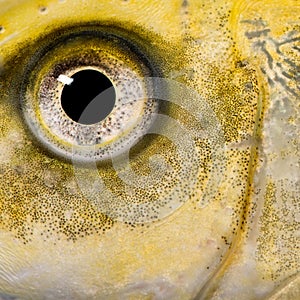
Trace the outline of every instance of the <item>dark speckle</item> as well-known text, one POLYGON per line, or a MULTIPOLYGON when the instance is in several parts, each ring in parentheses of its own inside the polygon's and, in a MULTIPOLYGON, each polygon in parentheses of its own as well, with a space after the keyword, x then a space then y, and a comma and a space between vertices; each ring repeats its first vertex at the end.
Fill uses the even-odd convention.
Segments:
POLYGON ((182 5, 183 8, 186 8, 189 4, 187 0, 183 0, 182 5))

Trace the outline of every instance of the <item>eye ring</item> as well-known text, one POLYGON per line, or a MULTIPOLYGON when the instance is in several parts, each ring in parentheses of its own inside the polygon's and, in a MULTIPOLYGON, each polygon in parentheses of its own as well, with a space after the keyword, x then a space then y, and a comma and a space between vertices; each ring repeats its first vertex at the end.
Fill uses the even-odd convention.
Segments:
POLYGON ((153 121, 153 115, 158 111, 158 102, 148 97, 152 87, 142 79, 152 74, 157 74, 157 67, 152 67, 148 58, 131 43, 113 33, 103 32, 99 30, 80 30, 60 37, 42 50, 37 51, 28 66, 21 87, 21 106, 25 120, 31 131, 42 145, 59 156, 74 161, 105 160, 115 156, 137 143, 141 134, 137 133, 150 127, 153 121), (57 79, 61 76, 70 77, 85 70, 92 70, 97 71, 107 77, 113 85, 103 93, 111 93, 115 92, 116 96, 115 104, 109 117, 94 124, 81 124, 71 119, 62 107, 61 98, 65 84, 57 79), (51 57, 59 57, 58 53, 63 54, 60 62, 51 62, 51 57), (110 143, 120 139, 119 147, 110 147, 110 143), (131 100, 135 98, 137 94, 139 99, 144 98, 144 102, 131 100), (84 50, 78 46, 84 41, 84 50), (87 150, 89 146, 93 146, 91 151, 87 150), (95 144, 97 149, 95 153, 95 144))

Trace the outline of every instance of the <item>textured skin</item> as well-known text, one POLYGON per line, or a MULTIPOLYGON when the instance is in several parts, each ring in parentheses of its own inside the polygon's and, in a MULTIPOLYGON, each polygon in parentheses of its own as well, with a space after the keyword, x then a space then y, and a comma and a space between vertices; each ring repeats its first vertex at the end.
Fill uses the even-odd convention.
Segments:
MULTIPOLYGON (((0 237, 0 299, 121 299, 299 299, 300 212, 299 207, 299 137, 300 7, 298 1, 191 1, 136 1, 132 0, 46 1, 1 1, 0 6, 0 237), (99 164, 97 173, 86 177, 87 186, 100 174, 108 188, 122 200, 119 215, 123 221, 135 201, 150 201, 149 218, 155 215, 155 198, 165 196, 170 186, 187 187, 189 197, 179 208, 161 220, 136 224, 121 221, 105 214, 86 197, 77 181, 72 163, 52 153, 36 139, 26 124, 23 114, 21 85, 32 86, 33 82, 27 82, 25 70, 37 51, 45 47, 66 28, 73 30, 88 23, 105 25, 105 28, 118 28, 118 34, 132 42, 160 69, 161 77, 175 80, 199 93, 205 104, 209 106, 222 129, 224 152, 223 160, 215 162, 214 150, 205 139, 197 138, 195 145, 199 159, 195 186, 189 186, 189 181, 175 173, 188 163, 177 156, 174 145, 165 137, 157 137, 143 141, 131 161, 133 170, 141 175, 149 174, 149 158, 158 153, 173 167, 174 172, 157 183, 154 189, 128 189, 126 182, 122 181, 110 163, 99 164)), ((177 120, 190 131, 203 132, 203 123, 200 127, 188 112, 181 109, 180 105, 200 106, 196 98, 180 95, 175 88, 170 94, 170 98, 179 98, 181 103, 163 109, 171 118, 177 120)), ((137 65, 134 56, 128 56, 128 64, 137 65)))

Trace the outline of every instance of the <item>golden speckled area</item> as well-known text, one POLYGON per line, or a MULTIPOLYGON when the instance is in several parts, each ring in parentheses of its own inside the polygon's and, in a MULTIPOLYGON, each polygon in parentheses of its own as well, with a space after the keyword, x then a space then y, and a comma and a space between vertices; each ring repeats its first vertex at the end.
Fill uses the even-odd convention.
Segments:
MULTIPOLYGON (((7 295, 21 299, 261 299, 287 295, 288 300, 299 295, 299 211, 299 73, 300 63, 299 2, 290 0, 277 3, 270 1, 204 1, 190 0, 165 2, 156 0, 66 1, 14 1, 0 0, 0 297, 7 295), (170 80, 181 88, 166 90, 158 111, 168 117, 163 129, 180 140, 179 146, 171 139, 155 133, 143 138, 130 150, 130 166, 140 180, 161 169, 154 159, 159 155, 169 167, 154 185, 131 187, 121 175, 125 168, 117 171, 111 161, 100 162, 92 166, 79 166, 47 149, 26 124, 21 90, 36 82, 28 81, 43 75, 28 76, 28 66, 47 48, 56 39, 87 27, 97 30, 113 32, 117 39, 125 40, 132 45, 133 55, 124 55, 122 42, 113 44, 111 53, 123 53, 119 57, 128 68, 136 69, 140 58, 159 77, 170 80), (195 151, 193 157, 180 156, 180 144, 188 144, 190 137, 195 151), (105 205, 118 212, 110 214, 102 209, 105 205), (106 189, 98 193, 100 177, 106 189), (142 213, 134 208, 142 204, 147 208, 142 213), (190 174, 179 173, 189 167, 190 174)), ((57 52, 51 64, 64 59, 63 52, 57 52)), ((31 96, 36 97, 36 88, 31 96)))

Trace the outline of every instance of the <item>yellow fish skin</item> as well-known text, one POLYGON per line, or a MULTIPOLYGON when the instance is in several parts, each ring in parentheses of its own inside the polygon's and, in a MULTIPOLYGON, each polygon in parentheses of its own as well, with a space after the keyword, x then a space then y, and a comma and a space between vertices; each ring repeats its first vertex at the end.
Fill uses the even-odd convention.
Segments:
MULTIPOLYGON (((260 0, 253 1, 151 0, 44 0, 0 0, 0 299, 268 299, 300 299, 299 271, 300 267, 299 151, 300 95, 300 3, 295 0, 280 1, 260 0), (45 113, 38 97, 46 81, 58 96, 64 83, 52 81, 55 67, 68 65, 70 56, 74 62, 83 62, 88 56, 101 55, 102 68, 113 78, 126 78, 128 74, 149 79, 152 85, 164 84, 169 88, 163 92, 158 116, 152 123, 157 124, 161 115, 167 116, 165 125, 158 129, 167 136, 153 132, 132 146, 130 154, 131 175, 126 177, 126 165, 116 166, 117 160, 99 162, 91 166, 81 165, 54 151, 55 146, 65 150, 72 141, 54 126, 56 133, 46 144, 39 133, 53 130, 44 116, 58 116, 45 113), (141 215, 134 207, 145 207, 141 215), (153 184, 151 174, 159 174, 153 184), (161 165, 169 167, 161 174, 161 165)), ((122 82, 112 80, 116 89, 122 82)), ((133 115, 140 116, 140 105, 133 115)))

